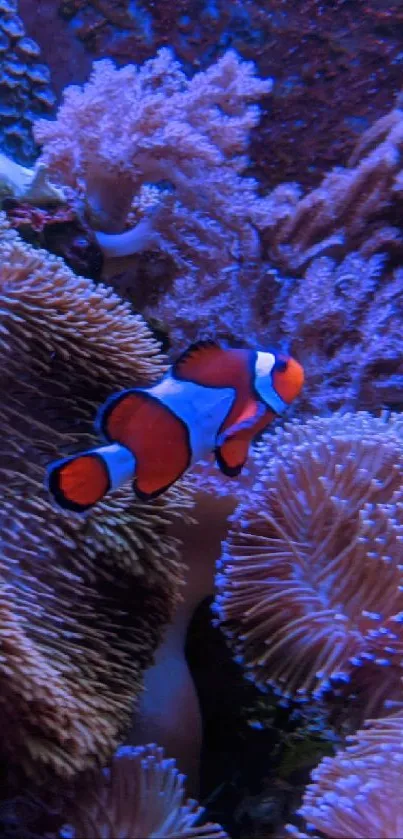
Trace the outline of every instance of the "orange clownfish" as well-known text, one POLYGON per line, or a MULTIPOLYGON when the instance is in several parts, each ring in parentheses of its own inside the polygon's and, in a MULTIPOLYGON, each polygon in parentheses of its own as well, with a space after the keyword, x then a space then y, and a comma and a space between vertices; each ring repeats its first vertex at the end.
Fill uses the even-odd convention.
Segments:
POLYGON ((297 361, 283 353, 275 351, 262 352, 245 349, 225 349, 211 341, 200 341, 183 353, 165 376, 151 388, 133 388, 113 394, 100 409, 96 422, 96 429, 108 444, 55 462, 48 467, 47 487, 60 507, 77 512, 84 512, 100 501, 105 495, 130 480, 137 496, 143 500, 155 498, 170 487, 193 463, 214 451, 219 468, 227 475, 235 476, 239 474, 246 460, 251 440, 277 415, 281 415, 301 391, 304 378, 303 369, 297 361))

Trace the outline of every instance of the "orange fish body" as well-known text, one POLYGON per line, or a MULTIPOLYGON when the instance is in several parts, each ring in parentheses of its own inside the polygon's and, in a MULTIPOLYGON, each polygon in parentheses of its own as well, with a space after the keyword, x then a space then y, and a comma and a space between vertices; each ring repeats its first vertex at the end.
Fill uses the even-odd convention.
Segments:
POLYGON ((98 414, 95 426, 108 445, 57 461, 49 467, 47 485, 54 499, 61 507, 81 513, 97 503, 109 492, 131 479, 136 496, 144 500, 155 498, 171 486, 192 464, 214 451, 219 466, 226 475, 238 475, 245 463, 252 438, 277 415, 282 414, 301 390, 304 377, 302 367, 293 359, 278 352, 259 352, 241 349, 224 349, 211 341, 193 344, 177 361, 160 382, 149 388, 135 388, 119 392, 108 399, 98 414))

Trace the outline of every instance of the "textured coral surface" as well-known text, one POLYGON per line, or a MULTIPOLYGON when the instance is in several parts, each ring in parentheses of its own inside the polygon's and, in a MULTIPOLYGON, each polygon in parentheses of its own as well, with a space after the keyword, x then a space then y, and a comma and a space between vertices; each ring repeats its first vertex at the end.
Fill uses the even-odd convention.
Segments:
POLYGON ((327 690, 345 691, 348 697, 357 700, 362 718, 380 711, 385 700, 401 699, 402 636, 400 629, 403 608, 401 550, 403 522, 401 512, 403 469, 402 423, 398 415, 386 422, 363 412, 288 424, 260 445, 258 457, 261 468, 254 490, 236 512, 219 564, 215 610, 238 660, 246 669, 247 676, 264 689, 271 684, 286 698, 320 698, 327 690))
POLYGON ((17 0, 1 0, 0 5, 0 148, 6 153, 11 154, 22 163, 32 162, 37 153, 31 130, 33 121, 40 116, 49 114, 55 102, 55 95, 51 87, 49 67, 43 62, 40 47, 36 41, 26 35, 24 22, 18 14, 19 8, 17 0))

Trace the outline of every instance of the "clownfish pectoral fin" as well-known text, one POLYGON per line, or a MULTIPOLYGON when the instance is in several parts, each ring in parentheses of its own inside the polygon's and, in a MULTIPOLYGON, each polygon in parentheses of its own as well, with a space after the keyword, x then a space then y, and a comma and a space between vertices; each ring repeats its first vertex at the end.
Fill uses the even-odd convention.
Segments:
POLYGON ((265 415, 267 410, 264 404, 256 402, 250 405, 245 412, 245 415, 239 417, 238 421, 224 430, 217 435, 216 443, 216 447, 221 447, 226 441, 239 435, 239 432, 251 431, 251 440, 255 432, 255 427, 265 415))
POLYGON ((241 420, 235 425, 218 435, 215 453, 217 463, 222 472, 228 476, 233 477, 239 475, 247 459, 249 451, 249 447, 255 436, 267 426, 272 420, 275 415, 260 403, 256 403, 256 411, 253 415, 241 420))
POLYGON ((47 478, 47 487, 59 507, 75 512, 82 513, 94 506, 109 492, 133 477, 135 469, 135 459, 125 447, 116 444, 110 446, 102 447, 56 461, 48 467, 47 478))
POLYGON ((228 351, 222 348, 212 340, 201 340, 189 346, 179 357, 173 365, 172 370, 172 375, 175 379, 190 381, 197 384, 202 384, 206 386, 222 386, 222 374, 225 369, 228 351))
POLYGON ((231 477, 237 476, 241 471, 247 459, 250 444, 255 434, 255 429, 260 420, 266 413, 265 407, 260 403, 256 403, 256 411, 253 415, 241 420, 218 435, 216 443, 215 452, 217 463, 223 473, 231 477))
POLYGON ((229 477, 235 477, 239 475, 246 461, 248 456, 250 440, 244 438, 236 435, 225 441, 215 449, 215 453, 217 464, 222 472, 229 477))

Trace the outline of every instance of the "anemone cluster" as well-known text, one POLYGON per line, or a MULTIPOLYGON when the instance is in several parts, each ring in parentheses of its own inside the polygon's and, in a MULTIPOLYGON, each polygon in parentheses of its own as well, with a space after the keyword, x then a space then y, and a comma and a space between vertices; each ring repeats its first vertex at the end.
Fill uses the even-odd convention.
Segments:
POLYGON ((286 698, 320 697, 335 685, 346 684, 350 693, 357 693, 364 718, 386 698, 401 696, 400 676, 403 650, 400 623, 403 610, 403 580, 401 563, 403 458, 403 424, 397 416, 388 422, 359 413, 286 425, 261 445, 257 457, 262 467, 252 497, 239 506, 227 538, 217 577, 216 611, 218 619, 251 679, 262 687, 273 686, 286 698), (383 675, 376 679, 377 667, 383 675))
POLYGON ((371 722, 363 729, 350 738, 350 744, 338 752, 334 758, 326 757, 312 773, 312 783, 308 785, 299 813, 309 825, 308 832, 287 824, 288 834, 297 839, 310 839, 316 830, 333 839, 344 839, 348 836, 354 839, 376 838, 395 839, 403 834, 403 809, 401 805, 401 779, 403 763, 403 719, 400 712, 392 717, 371 722))
MULTIPOLYGON (((389 808, 386 790, 398 789, 402 760, 403 729, 401 715, 387 716, 402 705, 403 625, 403 422, 399 414, 375 417, 363 412, 290 422, 260 443, 255 458, 258 471, 252 492, 238 506, 226 537, 216 579, 217 594, 212 608, 235 656, 247 677, 265 691, 272 687, 283 703, 291 701, 324 703, 338 715, 340 706, 353 727, 371 717, 385 717, 359 732, 349 746, 332 758, 324 758, 313 774, 300 813, 309 823, 330 837, 400 836, 403 811, 396 796, 396 806, 389 808)), ((290 827, 294 836, 307 836, 290 827)))
POLYGON ((133 703, 141 688, 141 673, 148 664, 179 599, 183 573, 176 541, 167 532, 170 521, 192 504, 187 487, 179 485, 158 504, 135 504, 129 487, 107 499, 89 517, 67 516, 53 508, 44 484, 46 465, 68 449, 94 443, 92 424, 96 407, 117 384, 144 383, 160 376, 165 363, 143 320, 135 315, 110 291, 72 273, 61 260, 25 244, 1 217, 0 315, 2 355, 0 369, 2 400, 0 408, 1 544, 0 577, 0 703, 2 720, 1 755, 17 770, 37 779, 49 772, 64 779, 81 770, 107 762, 130 722, 133 703), (75 404, 76 424, 71 424, 71 402, 75 404))

